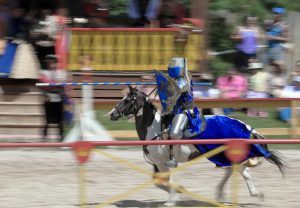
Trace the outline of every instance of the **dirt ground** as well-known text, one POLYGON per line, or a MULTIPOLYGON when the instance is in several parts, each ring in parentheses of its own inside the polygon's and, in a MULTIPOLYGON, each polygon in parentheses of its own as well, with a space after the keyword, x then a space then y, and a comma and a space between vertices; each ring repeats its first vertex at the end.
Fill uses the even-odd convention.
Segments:
MULTIPOLYGON (((24 149, 0 150, 0 162, 1 166, 0 171, 0 208, 39 208, 43 207, 50 208, 73 208, 80 207, 79 199, 78 170, 77 162, 72 152, 68 150, 56 149, 45 150, 24 149)), ((276 167, 265 160, 262 165, 251 170, 254 183, 257 189, 265 193, 265 200, 263 201, 249 196, 245 183, 241 180, 239 197, 240 207, 248 208, 253 207, 300 207, 299 186, 300 188, 300 151, 292 150, 285 150, 280 152, 282 152, 290 166, 287 172, 285 180, 281 177, 280 173, 276 167)), ((97 205, 104 202, 115 194, 121 193, 149 179, 149 176, 142 174, 130 169, 126 168, 121 164, 115 163, 111 159, 96 153, 92 153, 90 161, 86 165, 87 200, 89 204, 85 207, 97 207, 97 205)), ((216 186, 224 172, 222 169, 218 169, 211 163, 205 160, 185 171, 174 175, 174 181, 184 186, 188 190, 211 199, 215 197, 216 186)), ((151 186, 124 198, 106 207, 162 207, 162 205, 167 199, 167 194, 151 185, 151 186)), ((108 149, 104 151, 127 160, 141 167, 151 171, 152 169, 150 165, 144 161, 141 150, 126 150, 108 149)), ((198 201, 184 196, 180 205, 186 207, 212 207, 214 206, 203 201, 198 201)), ((227 193, 226 200, 230 201, 230 184, 226 188, 227 193)))

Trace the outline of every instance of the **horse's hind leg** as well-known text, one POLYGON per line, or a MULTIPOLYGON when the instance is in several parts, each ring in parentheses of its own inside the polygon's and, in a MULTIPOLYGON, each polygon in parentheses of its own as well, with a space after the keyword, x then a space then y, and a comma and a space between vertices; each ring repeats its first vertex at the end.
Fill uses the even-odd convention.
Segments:
POLYGON ((258 192, 255 187, 253 183, 249 168, 243 165, 241 165, 240 173, 244 179, 247 185, 248 189, 250 195, 254 197, 259 197, 260 199, 264 199, 264 194, 262 192, 258 192))
POLYGON ((224 201, 224 187, 226 183, 232 174, 232 168, 230 167, 226 167, 225 170, 225 174, 222 179, 218 185, 217 190, 217 200, 220 202, 224 201))

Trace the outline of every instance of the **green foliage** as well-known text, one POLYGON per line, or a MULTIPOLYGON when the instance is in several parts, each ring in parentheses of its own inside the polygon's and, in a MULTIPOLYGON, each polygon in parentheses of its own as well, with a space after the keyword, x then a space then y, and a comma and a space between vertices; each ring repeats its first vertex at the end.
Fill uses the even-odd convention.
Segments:
POLYGON ((209 61, 209 68, 212 73, 214 77, 218 77, 225 74, 226 73, 228 69, 230 69, 233 65, 229 62, 224 61, 223 59, 219 57, 217 57, 213 58, 213 59, 209 61))
POLYGON ((264 20, 267 17, 271 15, 271 11, 273 7, 283 7, 287 9, 287 10, 300 11, 300 4, 299 0, 246 0, 210 0, 209 10, 212 11, 225 10, 236 13, 241 15, 249 14, 254 15, 258 17, 260 21, 264 20))
POLYGON ((127 8, 128 10, 127 3, 128 5, 128 0, 111 0, 109 1, 110 13, 111 15, 115 16, 127 14, 127 8))
POLYGON ((210 27, 209 34, 209 46, 215 50, 220 51, 232 49, 234 45, 233 41, 229 38, 231 36, 232 32, 232 26, 228 25, 226 25, 226 22, 224 18, 220 17, 211 17, 209 20, 210 27))

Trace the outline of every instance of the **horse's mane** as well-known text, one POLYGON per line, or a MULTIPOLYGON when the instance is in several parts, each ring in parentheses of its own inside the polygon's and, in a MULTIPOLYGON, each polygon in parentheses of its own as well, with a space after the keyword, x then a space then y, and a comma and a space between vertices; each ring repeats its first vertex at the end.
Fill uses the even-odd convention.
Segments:
POLYGON ((148 95, 145 93, 136 88, 133 88, 134 91, 132 92, 128 92, 127 96, 128 95, 129 95, 134 92, 142 94, 145 99, 145 103, 149 104, 148 105, 148 107, 152 108, 156 110, 157 110, 157 107, 153 104, 153 100, 150 99, 149 95, 148 95))
POLYGON ((143 101, 145 102, 142 108, 143 112, 143 116, 137 116, 135 117, 136 121, 137 132, 139 137, 141 140, 145 140, 146 139, 147 131, 148 127, 151 126, 155 117, 155 113, 157 112, 157 108, 153 105, 152 100, 149 99, 148 95, 143 92, 136 89, 135 89, 134 93, 135 92, 142 95, 143 101))
POLYGON ((150 98, 148 95, 141 91, 138 91, 145 96, 146 100, 146 102, 150 108, 152 108, 157 111, 157 107, 153 104, 153 100, 151 99, 150 98))

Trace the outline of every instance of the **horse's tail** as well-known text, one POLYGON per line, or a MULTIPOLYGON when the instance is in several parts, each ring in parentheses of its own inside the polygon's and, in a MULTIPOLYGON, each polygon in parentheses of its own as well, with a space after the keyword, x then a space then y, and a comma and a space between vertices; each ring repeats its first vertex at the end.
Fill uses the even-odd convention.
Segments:
MULTIPOLYGON (((253 128, 252 133, 254 139, 259 139, 263 140, 267 139, 267 138, 260 134, 254 129, 253 128)), ((262 146, 265 150, 269 151, 268 148, 267 144, 262 144, 262 146)))
POLYGON ((280 171, 283 177, 285 176, 285 170, 286 170, 288 166, 286 161, 285 160, 283 156, 280 152, 274 151, 269 151, 270 155, 271 156, 265 159, 271 163, 276 165, 280 171))
MULTIPOLYGON (((262 146, 270 155, 266 160, 273 164, 275 164, 278 168, 283 176, 285 176, 285 171, 288 166, 286 161, 285 161, 284 157, 280 152, 276 151, 269 151, 267 144, 263 144, 262 146)), ((260 134, 255 130, 253 130, 252 133, 254 139, 267 139, 267 138, 260 134)))

